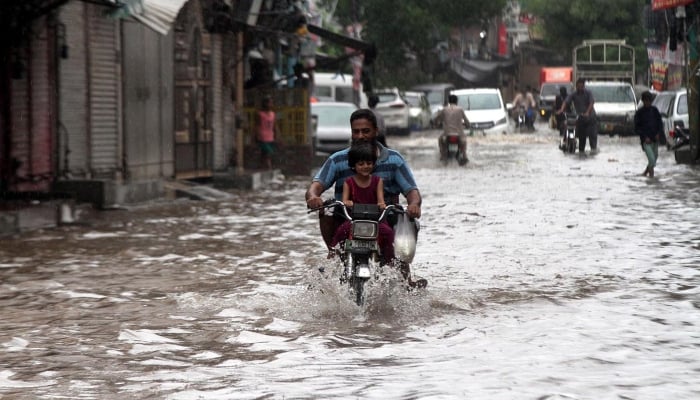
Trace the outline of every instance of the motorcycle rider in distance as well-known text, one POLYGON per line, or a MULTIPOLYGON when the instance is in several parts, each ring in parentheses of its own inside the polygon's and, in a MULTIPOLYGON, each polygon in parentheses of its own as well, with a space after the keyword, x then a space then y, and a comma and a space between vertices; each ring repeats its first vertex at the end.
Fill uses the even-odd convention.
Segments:
POLYGON ((440 156, 441 160, 447 160, 447 138, 450 134, 459 136, 459 155, 458 160, 460 165, 468 164, 467 149, 467 137, 464 131, 464 127, 470 127, 470 123, 463 108, 458 105, 458 96, 451 94, 448 97, 448 105, 441 110, 436 117, 436 122, 443 125, 443 132, 438 139, 439 143, 440 156))
MULTIPOLYGON (((369 109, 360 109, 353 112, 350 117, 352 145, 362 142, 371 143, 377 154, 377 159, 373 173, 381 178, 384 183, 384 197, 386 204, 399 204, 399 194, 403 194, 407 202, 405 213, 412 219, 420 218, 422 198, 412 172, 402 155, 397 151, 386 147, 377 141, 378 128, 375 114, 369 109)), ((334 186, 334 199, 342 201, 343 187, 345 180, 355 174, 348 163, 349 147, 334 153, 327 159, 313 178, 305 194, 306 205, 310 209, 323 207, 322 193, 334 186)), ((328 248, 329 253, 333 251, 330 245, 336 231, 343 221, 341 217, 321 211, 319 215, 319 224, 322 237, 328 248)), ((426 279, 410 280, 410 267, 401 261, 399 268, 410 286, 425 287, 427 283, 426 279)), ((415 233, 419 231, 416 225, 415 233)))
MULTIPOLYGON (((534 97, 529 86, 527 86, 526 91, 518 91, 517 95, 513 98, 514 112, 516 113, 520 112, 520 109, 524 110, 525 116, 525 125, 530 131, 534 130, 534 118, 535 114, 534 110, 536 106, 536 102, 534 97)), ((518 122, 517 115, 513 117, 517 127, 518 122)))
POLYGON ((551 112, 555 114, 555 119, 557 123, 557 127, 559 131, 560 136, 562 137, 566 134, 567 126, 567 118, 566 114, 569 114, 571 111, 571 105, 565 108, 565 112, 560 114, 556 112, 562 107, 568 95, 567 92, 567 88, 564 86, 560 86, 559 90, 559 94, 556 96, 554 106, 551 112))

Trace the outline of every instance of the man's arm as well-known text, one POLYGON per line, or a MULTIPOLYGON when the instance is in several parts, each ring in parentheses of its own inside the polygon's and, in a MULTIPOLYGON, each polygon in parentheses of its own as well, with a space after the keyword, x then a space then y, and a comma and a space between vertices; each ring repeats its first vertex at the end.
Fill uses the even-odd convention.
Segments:
POLYGON ((413 189, 406 193, 407 205, 407 212, 409 217, 416 218, 420 218, 421 214, 421 207, 422 199, 420 193, 418 189, 413 189))
POLYGON ((470 123, 467 116, 465 111, 463 110, 462 109, 463 117, 463 122, 464 126, 468 129, 470 129, 470 123))
POLYGON ((311 209, 321 207, 323 204, 323 200, 320 195, 326 190, 321 183, 317 181, 313 181, 310 185, 305 194, 305 196, 307 207, 311 209))
POLYGON ((560 108, 555 112, 558 114, 562 114, 567 106, 567 104, 570 100, 572 95, 570 93, 564 100, 563 98, 560 108))
POLYGON ((444 117, 444 108, 437 113, 435 120, 435 122, 438 126, 439 125, 442 123, 443 123, 444 117))
POLYGON ((277 119, 277 114, 275 114, 275 119, 273 123, 273 131, 275 136, 274 137, 276 141, 280 141, 281 137, 280 129, 279 126, 279 122, 277 119))
POLYGON ((590 101, 587 109, 585 113, 586 116, 590 116, 594 105, 594 98, 591 92, 589 90, 588 92, 590 101))

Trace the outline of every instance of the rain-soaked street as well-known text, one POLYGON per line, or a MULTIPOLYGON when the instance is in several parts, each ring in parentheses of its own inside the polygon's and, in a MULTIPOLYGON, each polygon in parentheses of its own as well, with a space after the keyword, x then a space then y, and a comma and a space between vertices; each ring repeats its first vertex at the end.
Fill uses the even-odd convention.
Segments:
POLYGON ((256 192, 233 192, 234 199, 217 202, 176 200, 99 213, 89 224, 29 233, 0 241, 0 399, 627 399, 700 399, 700 169, 676 164, 671 153, 662 148, 656 179, 639 176, 646 162, 636 138, 600 137, 600 154, 583 158, 563 154, 556 146, 556 134, 541 126, 538 133, 470 138, 468 166, 442 165, 437 161, 436 132, 414 133, 408 138, 389 137, 389 144, 399 149, 411 163, 425 201, 413 271, 431 282, 426 290, 410 292, 391 286, 372 286, 366 309, 356 308, 332 275, 313 215, 307 214, 303 199, 310 177, 288 178, 256 192), (317 269, 323 265, 331 272, 324 277, 317 269))

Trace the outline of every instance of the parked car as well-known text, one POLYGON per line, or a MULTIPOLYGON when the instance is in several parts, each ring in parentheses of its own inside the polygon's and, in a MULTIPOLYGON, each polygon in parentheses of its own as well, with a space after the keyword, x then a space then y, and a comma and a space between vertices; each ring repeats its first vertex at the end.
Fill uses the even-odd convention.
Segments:
POLYGON ((470 89, 457 89, 450 92, 458 97, 458 105, 463 108, 471 124, 470 129, 475 132, 479 132, 485 134, 499 133, 504 134, 508 133, 510 125, 509 118, 505 103, 503 101, 500 90, 496 88, 474 88, 470 89))
POLYGON ((431 109, 431 119, 433 122, 433 126, 437 126, 434 123, 438 112, 447 104, 448 97, 450 93, 456 87, 450 83, 430 83, 428 84, 424 84, 416 85, 410 88, 411 91, 420 91, 425 93, 431 109))
POLYGON ((378 90, 374 94, 378 97, 379 101, 374 110, 383 116, 387 134, 393 133, 403 135, 410 135, 410 111, 409 106, 402 93, 396 88, 378 90))
POLYGON ((670 91, 665 91, 657 93, 652 103, 661 113, 663 122, 667 148, 672 147, 673 141, 670 135, 676 125, 680 123, 685 128, 689 128, 689 119, 687 99, 688 97, 686 87, 681 89, 670 91))
POLYGON ((430 105, 425 94, 421 92, 408 91, 404 93, 404 97, 409 106, 410 124, 411 129, 421 130, 431 128, 431 114, 430 105))
POLYGON ((359 108, 355 104, 348 102, 319 102, 311 104, 312 124, 314 126, 313 143, 315 152, 325 153, 329 154, 345 148, 349 146, 351 141, 350 122, 350 115, 359 108))

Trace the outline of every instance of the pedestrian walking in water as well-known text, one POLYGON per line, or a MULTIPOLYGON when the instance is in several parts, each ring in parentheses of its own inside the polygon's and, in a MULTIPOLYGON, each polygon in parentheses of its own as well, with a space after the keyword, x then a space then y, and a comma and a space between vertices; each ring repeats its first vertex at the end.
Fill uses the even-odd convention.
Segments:
POLYGON ((658 146, 661 135, 664 135, 662 119, 660 113, 656 107, 652 105, 652 95, 649 91, 645 91, 641 96, 643 105, 635 114, 634 122, 635 132, 640 138, 640 143, 647 158, 647 166, 642 175, 645 176, 654 177, 654 170, 658 156, 658 146))

